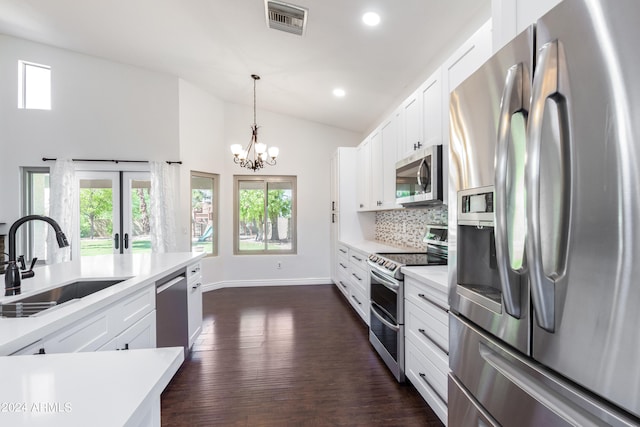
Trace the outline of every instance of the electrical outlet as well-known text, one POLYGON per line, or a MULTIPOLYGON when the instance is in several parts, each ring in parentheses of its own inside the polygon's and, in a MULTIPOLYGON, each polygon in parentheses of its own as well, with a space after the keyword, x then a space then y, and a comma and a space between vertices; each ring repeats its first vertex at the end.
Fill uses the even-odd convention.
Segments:
POLYGON ((283 262, 279 261, 278 260, 276 268, 278 269, 282 269, 282 263, 283 262))

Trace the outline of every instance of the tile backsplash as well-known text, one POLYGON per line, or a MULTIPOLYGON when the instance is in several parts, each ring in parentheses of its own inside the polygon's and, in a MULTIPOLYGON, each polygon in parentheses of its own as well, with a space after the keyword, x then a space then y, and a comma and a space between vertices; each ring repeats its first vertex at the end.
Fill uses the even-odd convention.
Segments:
POLYGON ((409 247, 421 250, 426 250, 426 243, 422 242, 428 224, 439 224, 446 225, 448 218, 448 212, 446 204, 434 207, 416 208, 397 210, 382 211, 376 212, 375 225, 375 239, 380 242, 394 246, 403 247, 409 247))

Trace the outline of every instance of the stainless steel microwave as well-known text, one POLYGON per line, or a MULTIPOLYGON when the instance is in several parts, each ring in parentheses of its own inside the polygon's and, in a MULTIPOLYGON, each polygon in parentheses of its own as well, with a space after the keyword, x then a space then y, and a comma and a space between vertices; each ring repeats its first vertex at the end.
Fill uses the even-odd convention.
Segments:
POLYGON ((412 155, 396 163, 396 203, 405 206, 426 205, 431 204, 442 203, 443 184, 442 169, 442 153, 443 149, 442 145, 435 145, 415 151, 412 155))

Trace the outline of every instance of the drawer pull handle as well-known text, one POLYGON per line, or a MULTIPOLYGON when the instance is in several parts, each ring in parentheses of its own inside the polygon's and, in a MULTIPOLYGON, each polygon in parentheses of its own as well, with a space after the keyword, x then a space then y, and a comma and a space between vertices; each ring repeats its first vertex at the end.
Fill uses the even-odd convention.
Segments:
POLYGON ((358 305, 362 305, 362 304, 354 295, 350 296, 356 301, 358 305))
POLYGON ((339 281, 340 285, 344 288, 346 289, 348 287, 341 281, 339 281))
POLYGON ((340 247, 339 251, 345 254, 347 253, 347 251, 341 248, 340 247))
POLYGON ((352 277, 353 275, 358 281, 362 281, 363 280, 354 273, 352 273, 352 277))
POLYGON ((437 342, 430 336, 426 333, 425 329, 420 328, 418 331, 433 344, 437 347, 444 353, 449 356, 449 352, 441 345, 437 342))
POLYGON ((191 289, 196 289, 201 286, 201 283, 199 282, 197 283, 191 287, 193 288, 191 289))
POLYGON ((432 304, 433 305, 434 305, 446 313, 450 312, 449 311, 449 309, 438 302, 426 296, 425 294, 419 293, 418 296, 419 297, 432 304))
POLYGON ((362 259, 354 255, 352 255, 352 259, 353 257, 356 261, 361 262, 362 262, 362 259))
POLYGON ((428 380, 425 373, 420 372, 419 375, 427 386, 431 389, 442 402, 446 404, 447 402, 428 380))
POLYGON ((344 269, 347 269, 347 266, 341 263, 338 264, 344 269))

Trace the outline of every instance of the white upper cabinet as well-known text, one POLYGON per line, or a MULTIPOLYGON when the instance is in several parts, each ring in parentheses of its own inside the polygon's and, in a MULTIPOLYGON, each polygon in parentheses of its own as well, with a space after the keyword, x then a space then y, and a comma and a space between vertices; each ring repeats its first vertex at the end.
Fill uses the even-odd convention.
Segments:
POLYGON ((371 186, 371 149, 370 144, 371 140, 368 138, 357 147, 356 159, 357 177, 357 192, 356 196, 357 204, 357 209, 360 211, 370 210, 370 206, 371 194, 370 190, 371 186))
POLYGON ((401 107, 401 128, 399 133, 398 150, 398 161, 410 155, 415 150, 442 143, 442 109, 443 105, 442 82, 442 71, 439 67, 417 90, 404 101, 401 107))
POLYGON ((371 188, 369 206, 370 209, 378 209, 381 207, 383 198, 384 172, 383 145, 381 128, 377 128, 370 136, 370 175, 369 180, 371 184, 371 188))
POLYGON ((538 0, 534 1, 528 0, 492 0, 493 40, 493 52, 497 52, 502 47, 529 26, 534 23, 541 17, 562 1, 560 0, 538 0))
POLYGON ((492 55, 492 21, 488 20, 464 43, 458 48, 455 52, 443 65, 443 78, 446 83, 445 87, 447 88, 446 95, 448 104, 449 93, 453 90, 483 64, 492 55))
POLYGON ((382 208, 386 209, 400 207, 395 203, 396 193, 395 164, 396 162, 399 131, 399 124, 400 114, 398 110, 383 125, 381 129, 382 141, 382 167, 383 173, 382 208))
POLYGON ((361 171, 368 171, 368 174, 360 172, 358 182, 362 182, 361 187, 358 191, 359 202, 358 206, 359 210, 382 210, 398 208, 395 202, 395 166, 397 155, 400 111, 396 111, 381 124, 377 129, 372 132, 365 142, 361 143, 359 162, 366 162, 366 153, 370 154, 368 167, 359 167, 361 171), (369 183, 369 200, 365 201, 367 190, 365 183, 369 183))
POLYGON ((422 124, 420 118, 422 110, 421 100, 419 91, 416 91, 406 99, 402 105, 401 110, 402 123, 401 136, 401 140, 399 144, 398 159, 404 158, 416 149, 421 147, 423 143, 422 134, 422 124))
POLYGON ((442 108, 443 104, 442 81, 442 69, 438 68, 423 84, 420 88, 419 91, 422 102, 422 138, 424 147, 435 145, 442 144, 442 108))

